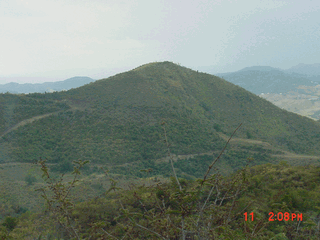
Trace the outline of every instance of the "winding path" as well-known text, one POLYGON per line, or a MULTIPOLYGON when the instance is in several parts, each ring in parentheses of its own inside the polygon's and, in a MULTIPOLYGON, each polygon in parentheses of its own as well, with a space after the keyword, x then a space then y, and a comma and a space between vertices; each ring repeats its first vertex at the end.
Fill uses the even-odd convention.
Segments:
POLYGON ((35 116, 31 118, 23 120, 7 130, 1 135, 0 134, 0 138, 4 137, 5 135, 18 128, 25 125, 33 122, 40 119, 50 116, 54 114, 58 114, 58 113, 66 110, 61 110, 51 113, 49 113, 41 115, 35 116))

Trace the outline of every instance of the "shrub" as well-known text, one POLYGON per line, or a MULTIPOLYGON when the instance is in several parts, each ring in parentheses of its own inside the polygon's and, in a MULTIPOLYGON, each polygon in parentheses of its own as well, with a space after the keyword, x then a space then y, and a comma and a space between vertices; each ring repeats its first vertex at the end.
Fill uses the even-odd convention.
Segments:
POLYGON ((51 170, 57 172, 64 173, 71 172, 73 170, 73 166, 71 162, 67 161, 64 161, 60 163, 55 166, 51 167, 51 170))
POLYGON ((12 231, 16 226, 18 222, 18 219, 14 217, 8 216, 3 220, 5 221, 1 224, 4 226, 10 231, 12 231))
POLYGON ((36 176, 35 178, 33 175, 28 174, 25 178, 25 183, 26 181, 27 185, 31 186, 29 185, 33 185, 33 183, 37 182, 36 176))
POLYGON ((214 129, 218 132, 222 132, 221 126, 219 124, 215 123, 214 125, 214 129))

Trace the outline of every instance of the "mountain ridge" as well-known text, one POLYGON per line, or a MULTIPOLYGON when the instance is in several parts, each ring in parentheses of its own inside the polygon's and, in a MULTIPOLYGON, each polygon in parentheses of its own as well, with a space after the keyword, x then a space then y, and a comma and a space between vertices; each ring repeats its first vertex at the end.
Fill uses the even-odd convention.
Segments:
POLYGON ((15 94, 21 94, 21 93, 25 94, 32 93, 36 92, 41 93, 56 91, 63 91, 68 90, 72 88, 76 88, 82 86, 91 82, 95 81, 94 79, 87 77, 76 76, 62 81, 53 82, 35 83, 34 84, 30 83, 18 84, 20 83, 12 82, 4 84, 0 84, 0 93, 5 93, 7 92, 15 94))
POLYGON ((252 71, 263 71, 267 72, 272 71, 282 71, 280 72, 284 71, 282 69, 268 66, 253 66, 249 67, 246 67, 240 70, 236 71, 237 72, 252 71))
POLYGON ((320 63, 309 64, 305 64, 301 63, 299 64, 283 71, 288 72, 292 72, 302 74, 309 76, 319 76, 320 74, 320 63))
POLYGON ((315 86, 318 84, 318 80, 320 84, 320 77, 309 77, 305 75, 294 73, 287 73, 284 71, 276 69, 270 67, 270 70, 265 69, 264 71, 256 70, 260 68, 253 68, 249 67, 236 72, 229 73, 225 73, 217 74, 217 76, 221 77, 232 83, 244 88, 249 91, 254 93, 258 95, 262 93, 284 93, 292 91, 296 91, 303 94, 306 91, 297 88, 300 86, 315 86))

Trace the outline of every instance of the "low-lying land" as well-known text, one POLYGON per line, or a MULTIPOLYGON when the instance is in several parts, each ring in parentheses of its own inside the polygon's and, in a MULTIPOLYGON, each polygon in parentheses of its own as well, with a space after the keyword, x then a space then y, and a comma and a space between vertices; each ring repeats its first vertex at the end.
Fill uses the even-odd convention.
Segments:
POLYGON ((261 97, 271 102, 277 106, 281 108, 315 120, 320 120, 320 85, 316 86, 300 86, 296 88, 300 89, 304 89, 306 93, 304 94, 293 91, 286 93, 276 94, 278 93, 265 93, 258 95, 261 97))

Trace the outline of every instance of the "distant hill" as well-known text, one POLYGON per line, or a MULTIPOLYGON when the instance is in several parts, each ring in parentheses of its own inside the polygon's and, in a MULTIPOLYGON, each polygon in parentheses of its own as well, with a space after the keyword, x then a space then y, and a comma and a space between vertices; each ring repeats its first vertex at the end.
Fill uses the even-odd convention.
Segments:
MULTIPOLYGON (((102 164, 126 164, 144 161, 144 166, 152 167, 155 159, 164 158, 167 153, 163 140, 163 131, 161 123, 166 122, 167 134, 173 154, 182 155, 220 151, 225 144, 225 140, 222 135, 230 136, 239 124, 244 123, 237 133, 237 137, 251 140, 247 144, 262 141, 292 152, 304 154, 320 154, 320 131, 319 124, 312 120, 281 109, 269 102, 244 89, 216 76, 199 72, 168 62, 159 62, 144 65, 130 71, 90 83, 84 86, 66 91, 42 94, 36 93, 24 95, 0 94, 0 162, 31 162, 39 157, 47 158, 50 163, 60 163, 80 159, 102 164)), ((246 150, 240 154, 230 155, 226 162, 234 167, 241 167, 251 152, 246 150)), ((260 153, 259 157, 265 161, 272 161, 260 153)), ((127 168, 126 173, 132 171, 127 168)))
POLYGON ((310 64, 305 64, 301 63, 297 65, 290 68, 286 70, 283 71, 290 73, 292 73, 290 72, 302 74, 310 76, 319 76, 320 74, 320 63, 310 64))
MULTIPOLYGON (((229 73, 220 73, 214 74, 251 92, 256 94, 267 93, 285 93, 291 91, 295 91, 301 93, 305 93, 304 89, 297 89, 298 85, 311 86, 316 86, 318 78, 312 78, 312 79, 305 75, 294 73, 287 73, 280 69, 274 68, 267 66, 255 66, 251 67, 248 67, 238 71, 229 73)), ((320 77, 319 82, 320 84, 320 77)))
POLYGON ((49 82, 39 83, 33 84, 29 83, 21 84, 14 82, 9 83, 5 84, 0 84, 0 93, 5 93, 7 92, 15 94, 26 93, 24 94, 31 93, 36 93, 34 92, 41 93, 57 91, 68 90, 72 88, 76 88, 82 86, 91 82, 95 81, 95 80, 88 77, 74 77, 64 80, 65 81, 49 82))
POLYGON ((254 71, 270 72, 275 71, 283 71, 279 68, 275 68, 268 66, 250 66, 252 67, 247 67, 242 69, 236 72, 254 71))

